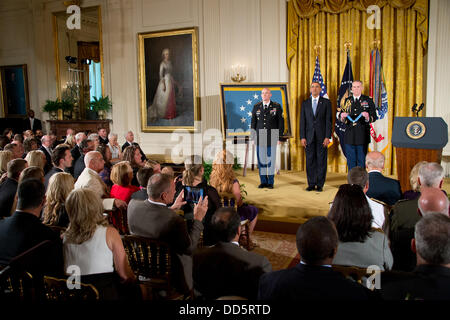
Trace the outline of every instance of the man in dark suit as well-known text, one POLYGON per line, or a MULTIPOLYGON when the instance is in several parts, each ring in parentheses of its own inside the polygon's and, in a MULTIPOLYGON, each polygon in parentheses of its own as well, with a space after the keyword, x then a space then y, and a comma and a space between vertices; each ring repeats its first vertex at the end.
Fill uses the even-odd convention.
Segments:
POLYGON ((273 189, 276 160, 276 153, 277 145, 281 140, 284 133, 284 124, 283 111, 281 105, 271 100, 272 95, 270 89, 264 88, 261 92, 262 101, 254 105, 252 112, 251 126, 252 132, 251 138, 256 142, 258 165, 260 180, 260 184, 257 188, 266 188, 273 189))
POLYGON ((206 247, 196 252, 193 257, 194 266, 193 271, 194 287, 205 299, 216 299, 222 296, 240 296, 249 299, 256 299, 258 290, 259 279, 261 275, 272 270, 270 262, 263 256, 253 252, 249 252, 239 246, 240 226, 241 220, 239 215, 232 207, 225 207, 217 210, 211 220, 211 227, 218 241, 217 244, 211 247, 206 247))
POLYGON ((369 174, 369 188, 366 194, 368 197, 376 199, 382 201, 390 206, 394 205, 397 201, 401 199, 402 195, 401 188, 399 181, 384 176, 382 172, 384 168, 385 158, 382 153, 377 151, 373 151, 368 153, 365 161, 367 170, 369 174))
POLYGON ((44 171, 46 175, 51 169, 53 167, 52 162, 52 156, 53 152, 51 147, 53 142, 52 143, 52 138, 48 135, 44 135, 41 139, 41 143, 42 143, 39 149, 43 152, 46 158, 46 163, 44 167, 44 171))
POLYGON ((147 159, 144 152, 143 151, 140 147, 138 143, 134 142, 134 134, 132 131, 128 131, 126 135, 125 136, 126 141, 125 142, 122 146, 122 152, 124 152, 125 148, 131 146, 135 145, 134 146, 138 147, 141 154, 141 157, 142 161, 146 161, 147 159))
POLYGON ((27 162, 21 158, 11 160, 7 165, 7 176, 6 180, 1 183, 0 188, 0 217, 6 217, 10 216, 16 193, 18 185, 18 180, 21 173, 27 166, 27 162))
POLYGON ((139 200, 131 200, 129 204, 127 214, 130 233, 137 235, 167 242, 171 248, 172 252, 176 254, 174 262, 181 271, 175 274, 180 277, 175 280, 175 287, 183 292, 189 291, 193 287, 192 278, 192 252, 196 249, 198 241, 203 230, 203 225, 202 221, 208 208, 208 202, 207 197, 199 202, 194 208, 194 220, 189 230, 184 218, 174 212, 187 202, 183 202, 183 192, 178 196, 174 204, 171 208, 167 207, 168 204, 173 203, 175 192, 175 185, 173 181, 169 176, 159 173, 150 177, 148 184, 147 191, 149 196, 147 200, 143 201, 139 200))
POLYGON ((341 273, 334 271, 331 266, 333 259, 336 254, 338 245, 338 235, 335 226, 330 220, 325 217, 314 217, 299 227, 297 234, 297 246, 301 259, 300 263, 295 267, 288 269, 268 273, 262 276, 260 280, 258 299, 263 300, 297 301, 308 300, 365 300, 369 298, 370 291, 359 284, 345 278, 341 273))
POLYGON ((360 80, 352 82, 352 95, 345 100, 343 108, 338 111, 338 116, 346 125, 346 129, 344 134, 345 150, 345 154, 347 158, 348 170, 350 170, 356 166, 365 167, 365 158, 370 140, 370 123, 376 121, 377 117, 375 107, 373 100, 369 97, 361 94, 362 93, 363 85, 360 80))
POLYGON ((433 213, 425 216, 415 225, 415 236, 411 243, 411 249, 415 253, 417 261, 417 266, 412 273, 384 273, 380 276, 382 281, 381 288, 382 298, 390 300, 450 300, 450 218, 443 214, 437 213, 433 213))
POLYGON ((149 178, 154 174, 154 172, 153 168, 149 167, 144 167, 139 169, 136 175, 137 176, 137 180, 140 186, 140 190, 133 193, 131 197, 131 199, 140 200, 146 200, 148 199, 147 188, 149 178))
POLYGON ((300 121, 300 137, 302 146, 305 147, 306 161, 306 167, 308 184, 307 191, 312 191, 317 187, 317 191, 321 192, 326 179, 327 163, 327 148, 330 142, 331 136, 332 117, 331 112, 331 104, 329 100, 320 96, 321 86, 319 82, 312 82, 310 90, 311 96, 302 103, 300 121))
POLYGON ((24 126, 23 124, 24 130, 31 130, 34 132, 36 132, 36 130, 42 130, 42 124, 40 120, 36 118, 35 119, 35 114, 33 110, 31 108, 28 112, 28 116, 24 121, 24 126))
POLYGON ((45 175, 45 180, 44 185, 45 183, 45 188, 47 189, 50 178, 55 174, 59 172, 64 172, 66 168, 71 167, 73 159, 70 150, 70 148, 65 144, 57 146, 53 152, 52 159, 52 161, 54 165, 50 171, 45 175))
POLYGON ((42 210, 45 204, 45 189, 43 183, 36 179, 28 179, 21 182, 18 188, 18 196, 17 211, 11 216, 0 221, 0 265, 5 265, 9 264, 11 260, 27 250, 46 240, 50 240, 52 244, 39 252, 39 256, 35 259, 31 259, 25 267, 27 271, 31 272, 33 276, 47 274, 55 274, 59 275, 63 274, 62 242, 60 236, 42 223, 39 218, 42 210))
POLYGON ((87 153, 91 151, 94 151, 94 146, 95 146, 94 142, 89 139, 84 139, 80 144, 80 148, 82 153, 80 157, 75 162, 73 166, 74 168, 74 173, 73 175, 75 179, 79 179, 78 178, 86 167, 85 164, 84 158, 87 153))
POLYGON ((99 127, 98 130, 99 142, 106 145, 109 143, 108 134, 107 130, 105 128, 99 127))

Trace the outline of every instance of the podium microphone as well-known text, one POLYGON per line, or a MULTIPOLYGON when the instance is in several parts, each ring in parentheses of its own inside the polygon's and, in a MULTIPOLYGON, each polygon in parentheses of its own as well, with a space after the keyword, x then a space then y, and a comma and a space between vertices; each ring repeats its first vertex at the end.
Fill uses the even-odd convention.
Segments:
POLYGON ((412 110, 411 108, 412 112, 416 112, 417 110, 416 111, 417 103, 416 103, 412 106, 412 110))
POLYGON ((424 103, 423 103, 419 106, 418 111, 419 112, 423 109, 424 105, 424 103))

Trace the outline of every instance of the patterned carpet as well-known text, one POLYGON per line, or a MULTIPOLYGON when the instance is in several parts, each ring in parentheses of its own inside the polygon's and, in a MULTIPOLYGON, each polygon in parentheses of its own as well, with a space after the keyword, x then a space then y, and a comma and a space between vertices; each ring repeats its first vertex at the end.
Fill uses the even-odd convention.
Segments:
POLYGON ((253 231, 252 241, 256 242, 258 246, 253 251, 253 252, 266 256, 271 263, 273 270, 285 269, 298 263, 293 261, 298 254, 296 246, 296 237, 295 235, 267 232, 253 231))

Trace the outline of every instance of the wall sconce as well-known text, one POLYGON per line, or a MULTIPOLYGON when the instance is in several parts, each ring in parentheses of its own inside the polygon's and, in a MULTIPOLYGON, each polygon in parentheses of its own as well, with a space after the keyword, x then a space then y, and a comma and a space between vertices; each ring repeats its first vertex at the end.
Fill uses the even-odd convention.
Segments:
POLYGON ((247 66, 239 64, 237 64, 231 66, 231 81, 239 83, 246 80, 247 74, 247 70, 248 72, 247 66))

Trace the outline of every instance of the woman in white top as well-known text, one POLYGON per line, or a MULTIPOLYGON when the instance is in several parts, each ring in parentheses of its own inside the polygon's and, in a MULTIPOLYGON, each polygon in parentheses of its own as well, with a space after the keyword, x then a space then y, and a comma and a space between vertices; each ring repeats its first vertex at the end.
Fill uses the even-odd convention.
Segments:
MULTIPOLYGON (((115 228, 109 226, 102 214, 103 210, 103 205, 98 196, 90 189, 82 188, 73 190, 66 199, 65 205, 70 222, 67 230, 64 234, 63 245, 65 271, 70 266, 74 265, 79 267, 81 276, 92 275, 111 274, 115 271, 120 278, 122 283, 134 282, 136 278, 129 265, 122 241, 118 232, 115 228)), ((91 282, 101 291, 94 282, 91 282)))
POLYGON ((109 143, 107 145, 111 151, 112 157, 110 162, 113 164, 120 162, 122 159, 122 154, 121 149, 118 143, 118 135, 114 133, 110 133, 108 136, 109 143))

